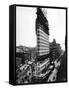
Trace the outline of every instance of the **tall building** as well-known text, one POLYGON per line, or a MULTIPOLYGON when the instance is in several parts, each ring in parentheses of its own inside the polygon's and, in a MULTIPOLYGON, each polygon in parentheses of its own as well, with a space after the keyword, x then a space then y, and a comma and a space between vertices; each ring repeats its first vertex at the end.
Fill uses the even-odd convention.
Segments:
POLYGON ((36 23, 36 27, 37 41, 37 47, 38 57, 38 61, 41 61, 49 57, 49 32, 48 21, 44 14, 43 13, 42 9, 41 8, 37 8, 37 14, 36 23))

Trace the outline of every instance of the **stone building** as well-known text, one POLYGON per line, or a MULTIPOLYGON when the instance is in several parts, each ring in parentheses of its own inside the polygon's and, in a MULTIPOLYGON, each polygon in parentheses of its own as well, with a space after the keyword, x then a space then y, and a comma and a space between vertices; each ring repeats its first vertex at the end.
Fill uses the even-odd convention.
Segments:
POLYGON ((50 61, 52 62, 53 60, 53 62, 60 56, 62 52, 60 44, 56 43, 56 41, 57 40, 53 39, 53 42, 50 43, 50 61))
POLYGON ((42 61, 47 58, 49 57, 49 32, 48 21, 46 17, 43 13, 43 10, 41 8, 37 8, 37 12, 36 15, 37 13, 36 23, 36 27, 37 41, 37 47, 38 57, 38 61, 42 61))

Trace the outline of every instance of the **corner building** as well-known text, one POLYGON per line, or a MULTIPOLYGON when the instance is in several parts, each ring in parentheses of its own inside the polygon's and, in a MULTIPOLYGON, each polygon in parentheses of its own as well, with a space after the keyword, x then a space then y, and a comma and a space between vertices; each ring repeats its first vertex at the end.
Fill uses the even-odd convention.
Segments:
POLYGON ((39 61, 43 61, 48 58, 49 61, 49 32, 48 21, 43 12, 41 8, 37 8, 37 13, 36 11, 37 16, 36 21, 36 27, 37 41, 37 60, 39 61))

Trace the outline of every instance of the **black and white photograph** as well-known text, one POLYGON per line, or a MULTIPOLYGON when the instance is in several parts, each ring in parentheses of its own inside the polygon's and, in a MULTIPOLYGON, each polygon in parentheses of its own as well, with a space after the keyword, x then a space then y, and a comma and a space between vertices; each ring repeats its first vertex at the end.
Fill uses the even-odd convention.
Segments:
POLYGON ((68 38, 69 38, 68 34, 69 34, 68 30, 69 28, 69 17, 68 19, 69 13, 69 0, 0 0, 0 90, 44 90, 65 90, 69 90, 69 77, 68 79, 69 73, 69 52, 68 54, 69 49, 68 47, 69 42, 68 38))
POLYGON ((16 73, 16 84, 34 84, 49 83, 66 82, 67 82, 67 38, 66 21, 66 9, 64 8, 59 8, 53 7, 55 8, 49 7, 36 7, 20 6, 16 6, 16 61, 15 59, 16 67, 15 69, 16 73))

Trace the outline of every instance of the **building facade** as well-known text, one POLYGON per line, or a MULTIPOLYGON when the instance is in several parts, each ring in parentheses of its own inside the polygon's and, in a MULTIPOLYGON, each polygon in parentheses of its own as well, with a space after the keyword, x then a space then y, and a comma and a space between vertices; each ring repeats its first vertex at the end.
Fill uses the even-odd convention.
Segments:
POLYGON ((36 15, 37 13, 36 23, 36 27, 37 41, 37 47, 38 57, 38 61, 43 61, 45 59, 49 57, 49 32, 48 21, 46 17, 43 13, 42 9, 41 8, 37 8, 37 12, 36 15))
POLYGON ((53 62, 60 56, 62 52, 60 44, 56 43, 56 40, 54 38, 52 43, 50 43, 50 61, 52 62, 53 60, 53 62))

